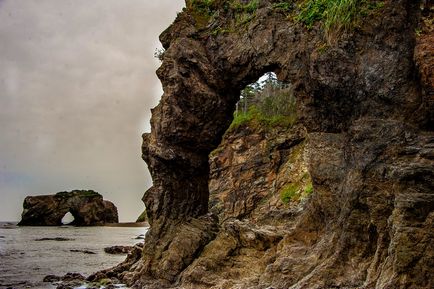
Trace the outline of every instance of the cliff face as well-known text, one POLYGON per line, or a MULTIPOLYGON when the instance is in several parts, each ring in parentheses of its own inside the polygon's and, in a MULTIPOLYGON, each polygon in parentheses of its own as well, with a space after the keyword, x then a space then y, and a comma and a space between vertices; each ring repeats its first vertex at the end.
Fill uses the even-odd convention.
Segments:
POLYGON ((173 25, 160 36, 166 50, 158 75, 165 89, 161 102, 153 111, 151 134, 144 134, 143 156, 152 174, 154 186, 143 196, 151 227, 146 237, 143 260, 127 278, 129 283, 148 288, 176 287, 189 288, 432 288, 434 277, 434 212, 433 51, 432 8, 430 3, 409 0, 385 1, 367 14, 359 26, 336 37, 328 45, 320 25, 315 25, 309 30, 290 13, 299 13, 296 3, 281 1, 254 1, 258 6, 250 6, 250 1, 187 1, 187 9, 179 14, 173 25), (263 148, 268 143, 260 132, 239 131, 236 140, 225 139, 231 150, 224 147, 208 161, 208 154, 217 147, 232 118, 232 114, 241 89, 269 70, 276 72, 280 80, 292 83, 299 106, 299 119, 304 128, 271 133, 276 140, 274 148, 263 148), (302 154, 314 192, 302 202, 286 207, 277 200, 284 185, 296 183, 303 186, 303 167, 299 158, 291 160, 298 146, 305 148, 302 154), (300 162, 297 170, 292 170, 288 164, 300 162), (254 159, 249 152, 256 149, 259 157, 254 159), (208 6, 198 6, 198 2, 206 2, 208 6))
POLYGON ((62 192, 53 195, 31 196, 26 197, 23 204, 22 219, 18 225, 25 226, 57 226, 62 225, 62 219, 68 211, 73 215, 74 219, 72 225, 83 226, 102 225, 106 223, 118 223, 118 214, 117 209, 114 204, 109 201, 103 200, 103 196, 93 191, 78 191, 62 192))
POLYGON ((288 219, 301 210, 300 203, 305 202, 307 198, 313 191, 311 179, 307 169, 305 149, 306 139, 306 131, 300 125, 292 128, 278 126, 274 127, 262 126, 256 123, 248 122, 234 129, 229 130, 225 135, 220 146, 210 154, 210 178, 209 183, 210 199, 209 203, 210 211, 218 216, 221 223, 233 219, 248 219, 253 223, 263 225, 287 225, 288 219))

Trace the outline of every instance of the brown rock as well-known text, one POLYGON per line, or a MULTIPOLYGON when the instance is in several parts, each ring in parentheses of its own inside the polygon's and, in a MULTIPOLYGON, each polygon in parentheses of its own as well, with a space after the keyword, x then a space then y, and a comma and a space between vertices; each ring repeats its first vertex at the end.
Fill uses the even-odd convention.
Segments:
POLYGON ((110 246, 112 247, 108 247, 104 248, 104 252, 110 254, 126 254, 130 252, 133 248, 133 246, 110 246))
POLYGON ((80 191, 76 190, 71 192, 62 192, 52 195, 30 196, 26 197, 23 204, 24 209, 22 215, 22 219, 18 225, 23 226, 57 226, 62 225, 62 219, 69 211, 74 217, 73 225, 81 226, 102 225, 108 223, 118 223, 118 215, 117 208, 110 202, 103 199, 102 195, 93 191, 80 191))
MULTIPOLYGON (((142 260, 119 269, 134 271, 119 274, 130 284, 143 288, 359 288, 434 288, 434 242, 433 229, 434 207, 433 112, 430 41, 433 31, 424 29, 420 40, 415 41, 415 30, 422 16, 418 1, 385 1, 382 9, 364 19, 359 27, 343 35, 331 46, 324 43, 324 34, 317 24, 310 30, 273 6, 276 1, 259 1, 258 9, 246 18, 246 12, 233 6, 231 1, 218 0, 211 3, 212 17, 195 8, 193 1, 187 1, 187 7, 160 37, 165 49, 162 65, 157 73, 163 85, 164 93, 159 105, 152 112, 151 133, 143 136, 143 157, 150 169, 154 185, 143 196, 151 227, 146 237, 142 260), (282 215, 286 207, 276 202, 270 202, 270 211, 278 212, 276 225, 261 202, 277 197, 268 179, 278 182, 282 169, 272 161, 287 163, 295 148, 295 143, 282 154, 276 148, 270 151, 269 160, 262 159, 267 151, 260 148, 264 135, 254 130, 232 140, 226 136, 222 154, 211 159, 211 181, 208 154, 218 146, 232 118, 232 114, 242 88, 269 71, 275 71, 280 80, 292 83, 298 103, 299 122, 307 129, 304 135, 294 131, 280 132, 290 141, 293 133, 304 145, 307 166, 315 192, 294 214, 282 215), (222 218, 217 220, 208 214, 209 182, 212 194, 210 208, 222 218)), ((292 175, 285 181, 296 180, 296 174, 304 170, 287 170, 292 175)), ((433 9, 424 9, 425 17, 433 19, 433 9)))

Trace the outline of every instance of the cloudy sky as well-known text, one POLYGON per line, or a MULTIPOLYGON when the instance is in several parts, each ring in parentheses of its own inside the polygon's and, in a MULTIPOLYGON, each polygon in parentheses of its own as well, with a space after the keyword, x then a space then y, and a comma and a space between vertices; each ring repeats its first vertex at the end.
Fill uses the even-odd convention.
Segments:
POLYGON ((158 36, 173 20, 185 3, 181 0, 0 0, 0 221, 10 221, 19 220, 22 209, 22 202, 25 196, 51 193, 75 189, 94 189, 116 204, 122 221, 133 221, 144 208, 140 198, 152 182, 145 164, 141 159, 141 133, 149 130, 150 109, 156 105, 162 93, 161 86, 154 72, 160 63, 152 55, 159 45, 158 36))

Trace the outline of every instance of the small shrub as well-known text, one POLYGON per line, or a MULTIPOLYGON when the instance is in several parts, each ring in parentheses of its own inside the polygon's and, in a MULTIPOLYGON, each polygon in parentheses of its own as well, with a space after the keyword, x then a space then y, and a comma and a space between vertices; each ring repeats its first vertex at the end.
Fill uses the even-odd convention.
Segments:
POLYGON ((285 204, 287 204, 292 200, 296 199, 298 196, 299 188, 294 184, 289 184, 283 188, 280 193, 280 197, 282 202, 285 204))
POLYGON ((165 50, 164 48, 156 48, 154 52, 154 57, 161 61, 163 61, 164 54, 165 50))

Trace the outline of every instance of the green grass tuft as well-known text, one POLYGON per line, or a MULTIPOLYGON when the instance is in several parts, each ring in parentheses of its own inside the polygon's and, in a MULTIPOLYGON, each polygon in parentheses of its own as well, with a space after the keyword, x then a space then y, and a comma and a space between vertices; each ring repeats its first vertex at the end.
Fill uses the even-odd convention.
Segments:
POLYGON ((304 189, 304 193, 307 195, 311 195, 309 194, 313 193, 313 187, 312 182, 309 182, 304 189))
POLYGON ((288 184, 281 190, 280 195, 281 200, 284 204, 288 204, 291 200, 294 200, 299 197, 298 196, 299 188, 294 184, 288 184))
POLYGON ((231 8, 235 10, 236 12, 241 13, 255 13, 258 8, 259 4, 259 0, 251 0, 247 3, 245 3, 239 0, 234 0, 231 4, 231 8))
POLYGON ((291 2, 287 1, 284 1, 280 2, 272 4, 272 8, 278 11, 289 13, 292 9, 293 11, 293 4, 291 0, 291 2))
POLYGON ((361 16, 368 16, 370 11, 384 7, 384 1, 360 0, 306 0, 299 6, 300 11, 294 19, 305 24, 309 29, 313 27, 315 23, 321 21, 326 35, 328 39, 335 37, 344 31, 350 30, 356 26, 360 20, 361 16))
POLYGON ((75 191, 67 192, 65 191, 56 193, 56 196, 63 197, 70 197, 75 196, 90 197, 101 196, 99 193, 92 190, 73 190, 75 191))

